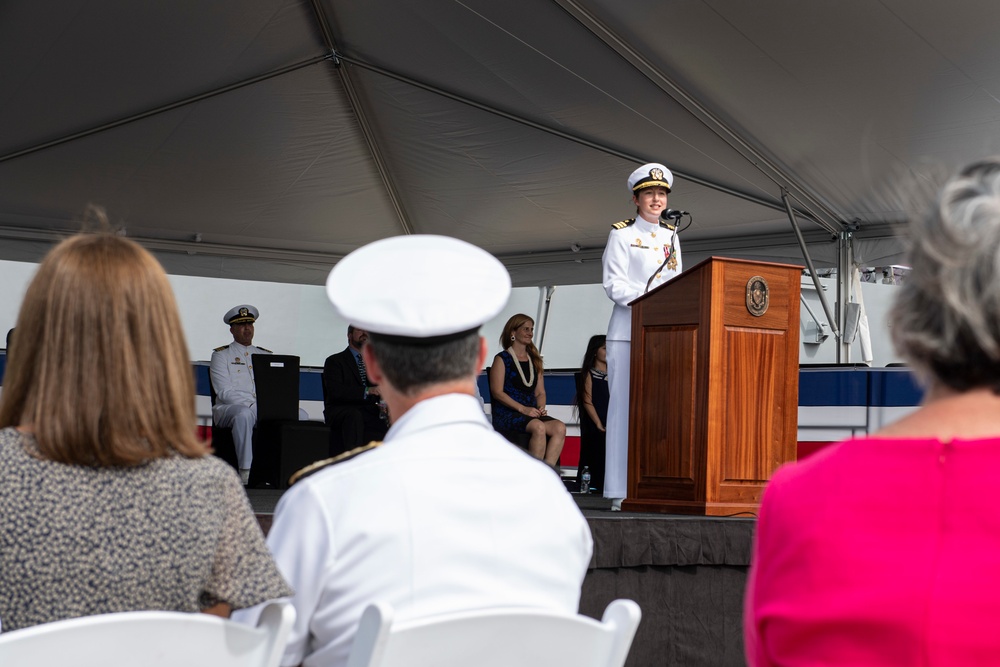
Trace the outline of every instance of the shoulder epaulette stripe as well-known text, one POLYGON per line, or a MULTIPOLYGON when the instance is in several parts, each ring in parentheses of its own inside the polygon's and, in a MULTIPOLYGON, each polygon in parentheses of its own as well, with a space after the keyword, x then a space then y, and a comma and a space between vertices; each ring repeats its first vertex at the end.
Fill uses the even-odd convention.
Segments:
POLYGON ((612 224, 612 229, 623 229, 628 226, 632 225, 635 221, 635 219, 630 219, 621 221, 612 224))
POLYGON ((229 346, 230 345, 224 345, 213 349, 215 350, 213 351, 222 351, 226 350, 229 346))
POLYGON ((352 459, 361 454, 371 450, 381 445, 382 441, 373 441, 365 445, 361 446, 327 459, 317 461, 299 470, 290 476, 288 482, 289 486, 291 486, 300 480, 326 467, 352 459))
POLYGON ((259 349, 265 352, 265 353, 269 353, 273 354, 274 353, 270 350, 266 348, 264 348, 260 346, 255 346, 259 349))
POLYGON ((673 231, 676 229, 676 225, 670 224, 660 219, 659 224, 660 226, 665 228, 671 231, 673 231))

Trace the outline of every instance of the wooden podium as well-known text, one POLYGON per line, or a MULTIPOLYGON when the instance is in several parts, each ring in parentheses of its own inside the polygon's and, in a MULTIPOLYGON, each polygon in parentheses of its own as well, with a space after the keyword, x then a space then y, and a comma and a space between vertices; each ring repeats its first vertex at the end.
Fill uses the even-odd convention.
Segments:
POLYGON ((757 511, 764 485, 779 465, 795 459, 797 436, 800 284, 801 267, 712 257, 632 302, 632 328, 628 479, 628 495, 623 510, 724 516, 757 511))

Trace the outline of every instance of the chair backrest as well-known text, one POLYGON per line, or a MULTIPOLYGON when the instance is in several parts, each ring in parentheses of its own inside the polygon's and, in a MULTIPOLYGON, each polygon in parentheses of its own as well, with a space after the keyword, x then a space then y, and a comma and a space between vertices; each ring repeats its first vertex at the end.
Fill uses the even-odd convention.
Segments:
POLYGON ((600 622, 587 617, 526 608, 500 608, 439 615, 394 624, 392 607, 384 603, 371 604, 363 613, 347 667, 511 667, 550 667, 554 665, 571 665, 575 667, 620 667, 624 664, 641 616, 639 606, 631 600, 616 600, 608 606, 600 622))
POLYGON ((206 614, 156 611, 113 613, 54 622, 0 634, 0 665, 30 665, 34 667, 208 667, 275 667, 279 664, 296 612, 289 602, 272 602, 263 609, 256 628, 206 614))
POLYGON ((300 369, 300 357, 291 355, 253 354, 251 358, 254 369, 254 378, 257 403, 257 421, 293 421, 298 420, 300 369))

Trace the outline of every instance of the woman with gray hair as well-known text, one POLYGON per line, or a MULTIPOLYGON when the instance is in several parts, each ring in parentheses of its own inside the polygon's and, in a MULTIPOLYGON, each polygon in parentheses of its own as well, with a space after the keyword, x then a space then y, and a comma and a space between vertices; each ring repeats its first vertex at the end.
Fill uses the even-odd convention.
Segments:
POLYGON ((776 472, 763 497, 745 605, 745 647, 749 665, 978 665, 995 663, 1000 655, 1000 603, 1000 514, 989 502, 1000 480, 1000 158, 972 164, 946 184, 929 215, 911 222, 910 275, 898 294, 892 316, 894 343, 927 388, 923 404, 909 415, 869 437, 849 440, 776 472))

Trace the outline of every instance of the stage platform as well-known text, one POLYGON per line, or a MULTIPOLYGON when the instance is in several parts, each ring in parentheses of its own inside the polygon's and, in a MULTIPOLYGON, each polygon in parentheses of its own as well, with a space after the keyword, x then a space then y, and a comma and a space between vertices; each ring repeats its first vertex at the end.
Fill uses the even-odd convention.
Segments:
MULTIPOLYGON (((590 526, 594 541, 594 554, 582 590, 580 613, 599 618, 607 604, 618 598, 634 599, 641 607, 643 615, 626 667, 704 666, 709 667, 741 667, 745 664, 742 645, 742 603, 755 523, 754 518, 726 518, 610 512, 610 501, 598 497, 573 495, 590 526)), ((273 511, 283 491, 250 489, 247 493, 263 530, 267 532, 271 525, 273 511)))

